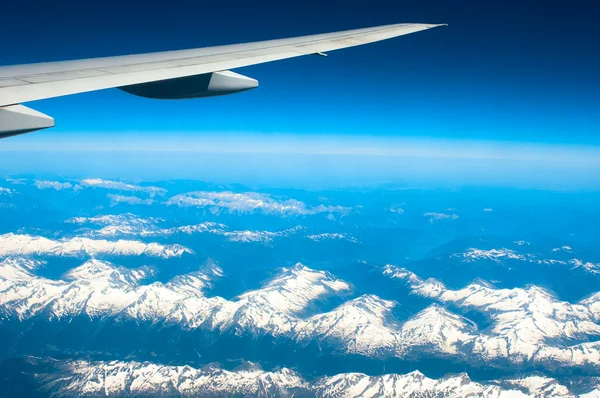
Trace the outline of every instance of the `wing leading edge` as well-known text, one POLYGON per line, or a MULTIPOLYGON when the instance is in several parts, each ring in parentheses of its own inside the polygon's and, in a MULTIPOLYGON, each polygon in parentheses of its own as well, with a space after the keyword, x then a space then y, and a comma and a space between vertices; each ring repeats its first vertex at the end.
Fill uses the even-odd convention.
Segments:
MULTIPOLYGON (((198 94, 199 81, 207 81, 207 88, 216 79, 231 88, 231 92, 243 91, 232 86, 231 82, 239 83, 249 78, 226 71, 230 69, 312 54, 322 54, 329 51, 371 43, 441 26, 437 24, 397 24, 369 28, 291 38, 195 49, 101 58, 0 67, 0 138, 6 136, 32 131, 31 127, 19 128, 13 116, 10 123, 3 122, 3 114, 14 116, 14 112, 6 113, 1 110, 25 102, 110 88, 120 87, 131 93, 149 93, 149 97, 162 98, 153 93, 168 91, 170 96, 163 98, 188 98, 207 95, 191 95, 187 93, 171 93, 170 79, 180 87, 189 86, 188 82, 194 81, 196 85, 194 93, 198 94), (206 79, 184 79, 190 76, 207 75, 206 79), (162 82, 159 86, 152 82, 162 82)), ((31 112, 18 112, 26 126, 31 112)), ((34 117, 39 118, 41 114, 35 113, 34 117)))

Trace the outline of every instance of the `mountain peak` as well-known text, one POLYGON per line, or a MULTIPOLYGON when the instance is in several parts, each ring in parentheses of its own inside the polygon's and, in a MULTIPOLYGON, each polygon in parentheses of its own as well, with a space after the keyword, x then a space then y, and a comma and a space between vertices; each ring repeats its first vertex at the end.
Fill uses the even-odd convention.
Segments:
POLYGON ((456 353, 460 345, 473 340, 476 336, 476 326, 470 321, 458 315, 452 313, 445 308, 437 304, 433 304, 428 307, 417 314, 403 324, 401 332, 403 340, 409 341, 416 346, 420 346, 426 348, 436 350, 441 350, 447 353, 456 353))
POLYGON ((110 282, 118 284, 133 285, 137 285, 139 281, 152 275, 152 271, 147 267, 143 267, 136 269, 129 269, 122 267, 118 267, 109 262, 95 259, 90 259, 83 264, 71 270, 64 274, 62 279, 73 281, 106 282, 110 282))

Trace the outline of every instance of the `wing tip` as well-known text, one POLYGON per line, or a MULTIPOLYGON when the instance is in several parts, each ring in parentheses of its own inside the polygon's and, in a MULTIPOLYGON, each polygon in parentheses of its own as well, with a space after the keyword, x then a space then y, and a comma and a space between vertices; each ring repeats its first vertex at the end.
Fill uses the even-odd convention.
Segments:
POLYGON ((424 24, 428 30, 429 29, 432 28, 446 26, 450 26, 446 23, 441 23, 443 24, 424 24))

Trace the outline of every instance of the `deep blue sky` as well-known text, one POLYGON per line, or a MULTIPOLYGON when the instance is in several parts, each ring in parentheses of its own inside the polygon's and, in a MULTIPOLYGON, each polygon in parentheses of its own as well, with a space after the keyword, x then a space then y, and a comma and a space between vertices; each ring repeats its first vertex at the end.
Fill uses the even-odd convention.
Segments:
MULTIPOLYGON (((44 134, 48 137, 80 137, 80 132, 117 132, 127 134, 174 131, 207 132, 282 132, 302 134, 362 134, 584 144, 600 145, 600 94, 599 7, 590 1, 396 1, 208 2, 194 1, 132 2, 107 0, 102 2, 32 1, 9 2, 2 7, 0 64, 14 64, 189 48, 292 36, 402 22, 450 23, 449 28, 440 28, 370 45, 331 53, 329 58, 309 57, 278 62, 237 70, 261 81, 259 90, 220 98, 170 102, 141 99, 113 90, 40 101, 32 106, 57 118, 57 128, 44 134)), ((33 141, 36 135, 16 139, 33 141)))

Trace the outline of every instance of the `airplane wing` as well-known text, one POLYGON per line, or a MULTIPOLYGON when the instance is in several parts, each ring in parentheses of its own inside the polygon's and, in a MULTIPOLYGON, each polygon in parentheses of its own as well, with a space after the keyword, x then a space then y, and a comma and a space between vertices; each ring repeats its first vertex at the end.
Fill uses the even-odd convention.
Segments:
POLYGON ((232 69, 311 54, 326 55, 325 52, 379 41, 440 26, 436 24, 397 24, 369 28, 291 38, 195 49, 89 59, 0 67, 0 138, 54 126, 54 121, 51 117, 19 104, 26 102, 116 87, 133 94, 146 97, 164 99, 184 99, 228 94, 253 88, 259 86, 256 80, 228 71, 232 69))

